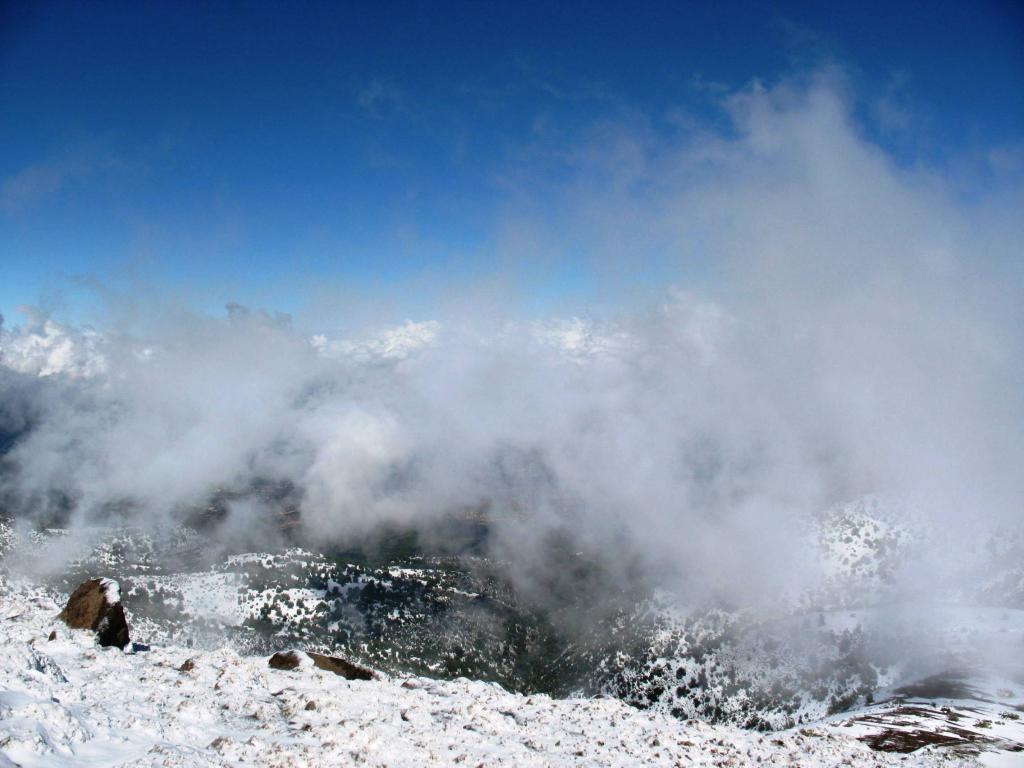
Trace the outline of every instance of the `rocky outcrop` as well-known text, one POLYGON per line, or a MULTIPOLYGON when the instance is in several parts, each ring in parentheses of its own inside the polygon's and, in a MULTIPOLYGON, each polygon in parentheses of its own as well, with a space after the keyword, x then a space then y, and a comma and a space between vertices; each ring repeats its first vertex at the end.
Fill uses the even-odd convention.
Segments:
POLYGON ((301 664, 302 658, 294 651, 274 653, 268 660, 268 664, 271 668, 279 670, 289 671, 297 669, 301 664))
POLYGON ((268 660, 268 664, 271 668, 288 671, 298 669, 303 664, 303 657, 309 658, 314 666, 350 680, 375 680, 376 674, 371 670, 339 657, 329 656, 311 652, 292 651, 274 653, 268 660))
POLYGON ((130 641, 129 630, 125 614, 121 603, 119 586, 116 581, 109 579, 90 579, 77 587, 59 616, 70 628, 95 630, 101 646, 115 646, 123 649, 130 641))
POLYGON ((340 657, 329 656, 308 652, 307 655, 312 659, 315 666, 350 680, 373 680, 376 676, 373 671, 367 668, 360 666, 340 657))

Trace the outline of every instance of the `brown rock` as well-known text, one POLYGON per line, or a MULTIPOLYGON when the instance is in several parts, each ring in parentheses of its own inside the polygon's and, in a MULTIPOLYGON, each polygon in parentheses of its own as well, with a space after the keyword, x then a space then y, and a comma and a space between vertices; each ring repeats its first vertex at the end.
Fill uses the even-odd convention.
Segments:
POLYGON ((278 652, 272 655, 268 660, 268 664, 271 668, 281 670, 295 670, 300 664, 300 659, 297 653, 292 650, 287 652, 278 652))
POLYGON ((307 652, 317 667, 343 677, 349 680, 371 680, 376 677, 373 671, 342 658, 307 652))
MULTIPOLYGON (((375 673, 371 670, 339 657, 328 656, 311 652, 307 652, 314 665, 319 668, 343 677, 349 680, 370 680, 376 677, 375 673)), ((301 663, 300 655, 295 651, 277 652, 268 660, 268 665, 272 668, 282 670, 293 670, 299 667, 301 663)))
POLYGON ((178 667, 179 672, 185 673, 189 672, 193 670, 195 665, 193 659, 189 658, 178 667))
POLYGON ((70 628, 95 630, 101 646, 116 646, 123 649, 130 641, 128 625, 115 582, 105 579, 91 579, 81 584, 72 594, 59 616, 70 628))

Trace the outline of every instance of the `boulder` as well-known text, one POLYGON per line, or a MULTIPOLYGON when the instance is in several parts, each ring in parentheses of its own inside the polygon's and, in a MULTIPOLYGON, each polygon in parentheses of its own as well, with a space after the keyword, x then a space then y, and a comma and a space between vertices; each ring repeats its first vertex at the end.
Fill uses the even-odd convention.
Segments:
POLYGON ((294 651, 288 651, 286 652, 276 652, 268 659, 268 664, 271 668, 275 669, 288 671, 296 669, 301 665, 301 657, 294 651))
POLYGON ((343 658, 307 652, 316 667, 333 673, 349 680, 371 680, 375 678, 374 671, 353 663, 343 658))
POLYGON ((298 669, 303 663, 304 656, 312 661, 312 665, 350 680, 374 680, 376 676, 373 671, 342 658, 310 652, 293 651, 278 652, 269 657, 268 664, 271 668, 286 671, 298 669))
POLYGON ((94 630, 101 646, 116 646, 122 649, 130 643, 128 623, 121 603, 119 586, 116 581, 109 579, 90 579, 77 587, 59 616, 70 628, 94 630))

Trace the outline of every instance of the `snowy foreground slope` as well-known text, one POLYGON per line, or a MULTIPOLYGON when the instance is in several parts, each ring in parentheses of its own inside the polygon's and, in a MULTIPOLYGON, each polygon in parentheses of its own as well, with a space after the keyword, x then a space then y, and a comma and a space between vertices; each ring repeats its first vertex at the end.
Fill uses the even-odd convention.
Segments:
MULTIPOLYGON (((510 694, 494 684, 382 676, 376 681, 349 681, 310 667, 288 672, 269 669, 265 657, 243 657, 228 649, 198 652, 187 648, 135 645, 131 652, 100 648, 91 633, 66 629, 56 618, 62 597, 25 583, 2 580, 0 592, 0 765, 114 766, 291 765, 327 766, 516 765, 927 765, 1022 764, 1021 690, 1001 690, 1002 701, 945 702, 931 698, 879 706, 808 727, 766 734, 675 719, 634 709, 614 699, 564 699, 510 694), (916 739, 927 745, 909 754, 872 750, 866 739, 916 739)), ((922 690, 924 696, 944 695, 922 690)))

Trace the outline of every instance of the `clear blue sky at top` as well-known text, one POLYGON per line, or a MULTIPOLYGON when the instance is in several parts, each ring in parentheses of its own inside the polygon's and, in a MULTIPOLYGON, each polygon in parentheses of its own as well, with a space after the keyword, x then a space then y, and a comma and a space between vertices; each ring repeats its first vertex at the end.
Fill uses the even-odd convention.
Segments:
MULTIPOLYGON (((0 14, 0 313, 10 314, 16 304, 49 302, 71 314, 87 309, 91 290, 151 284, 206 309, 231 299, 287 311, 300 310, 312 294, 332 288, 381 299, 417 283, 436 285, 487 274, 498 215, 507 192, 499 181, 541 124, 569 134, 603 117, 634 109, 659 121, 674 107, 712 113, 698 82, 739 86, 756 76, 767 80, 833 59, 848 67, 859 87, 880 92, 896 83, 908 104, 928 115, 927 130, 911 142, 880 136, 896 157, 907 157, 1019 142, 1024 121, 1024 13, 1015 2, 936 3, 480 3, 7 3, 0 14)), ((524 277, 540 300, 586 300, 594 287, 584 265, 567 256, 550 274, 535 269, 524 277)))

